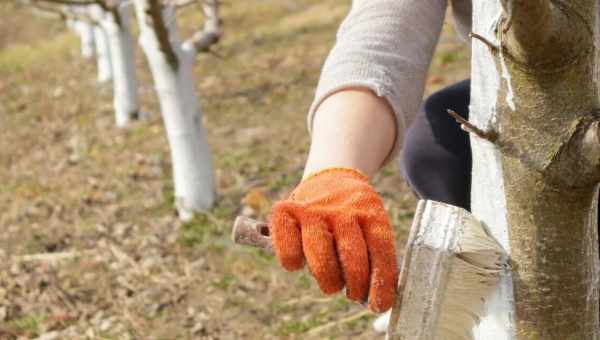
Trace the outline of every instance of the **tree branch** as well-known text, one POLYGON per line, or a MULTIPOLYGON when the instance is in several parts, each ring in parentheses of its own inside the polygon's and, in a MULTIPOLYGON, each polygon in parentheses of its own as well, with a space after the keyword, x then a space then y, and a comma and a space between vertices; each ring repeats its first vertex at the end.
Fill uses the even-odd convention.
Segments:
POLYGON ((38 3, 40 2, 51 3, 60 5, 77 6, 86 6, 98 4, 99 3, 95 0, 31 0, 38 3))
POLYGON ((530 65, 544 65, 548 67, 565 65, 587 52, 585 48, 588 44, 582 43, 582 39, 593 39, 594 29, 594 20, 593 13, 581 13, 582 4, 593 0, 566 1, 561 0, 501 0, 504 13, 500 28, 500 34, 503 46, 510 56, 522 63, 530 65))
POLYGON ((211 46, 217 43, 221 37, 221 28, 220 30, 221 21, 219 13, 219 0, 203 0, 203 9, 205 16, 205 21, 203 30, 195 33, 192 37, 185 41, 184 45, 188 50, 193 49, 196 53, 209 51, 211 46))
POLYGON ((165 18, 163 18, 163 6, 159 0, 147 0, 147 4, 148 6, 145 11, 146 15, 154 29, 155 33, 160 44, 160 49, 165 55, 167 61, 174 69, 178 69, 179 65, 179 60, 170 42, 168 29, 165 23, 165 18))
POLYGON ((26 0, 24 3, 31 5, 35 9, 53 16, 65 21, 70 19, 73 20, 81 21, 96 25, 98 21, 93 19, 91 16, 76 11, 72 8, 63 7, 57 3, 54 3, 50 1, 40 0, 26 0))

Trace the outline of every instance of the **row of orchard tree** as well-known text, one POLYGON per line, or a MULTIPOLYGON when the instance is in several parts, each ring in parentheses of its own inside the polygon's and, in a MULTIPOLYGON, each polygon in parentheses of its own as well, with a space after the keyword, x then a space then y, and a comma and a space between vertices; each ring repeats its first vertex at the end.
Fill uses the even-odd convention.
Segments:
POLYGON ((177 211, 183 220, 190 219, 194 213, 210 208, 215 201, 214 174, 211 155, 202 121, 202 111, 195 88, 193 64, 197 54, 207 50, 220 39, 219 0, 193 0, 184 2, 157 0, 24 0, 27 4, 44 13, 56 16, 64 20, 80 37, 82 55, 87 58, 95 57, 97 62, 97 76, 99 82, 112 82, 116 126, 125 127, 140 116, 140 103, 138 93, 138 81, 136 73, 135 47, 131 24, 132 12, 135 12, 139 29, 139 41, 150 68, 170 146, 177 211), (175 18, 176 10, 198 2, 202 1, 205 18, 204 27, 187 40, 183 41, 179 38, 175 18))

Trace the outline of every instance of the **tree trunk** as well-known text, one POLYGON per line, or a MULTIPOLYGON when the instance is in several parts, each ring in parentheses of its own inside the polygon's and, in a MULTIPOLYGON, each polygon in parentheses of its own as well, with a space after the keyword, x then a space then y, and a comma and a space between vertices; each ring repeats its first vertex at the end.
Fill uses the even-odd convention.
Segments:
POLYGON ((473 157, 472 212, 477 218, 488 225, 492 233, 509 253, 511 269, 504 277, 494 299, 486 305, 487 312, 476 333, 476 339, 519 340, 599 339, 598 270, 598 242, 596 214, 596 187, 599 180, 600 140, 598 136, 598 106, 597 85, 594 78, 595 54, 594 40, 597 8, 596 0, 547 1, 541 0, 502 0, 502 4, 496 1, 474 1, 473 31, 484 38, 473 41, 471 123, 497 137, 488 141, 471 134, 473 157))
POLYGON ((140 43, 148 60, 153 77, 171 150, 176 203, 180 218, 185 220, 191 218, 194 212, 206 210, 211 207, 215 199, 213 166, 211 154, 207 143, 202 121, 202 112, 195 91, 193 71, 194 54, 185 52, 181 47, 177 34, 172 6, 162 7, 158 0, 135 0, 136 13, 140 27, 140 43))
POLYGON ((117 127, 124 127, 128 125, 130 121, 138 118, 139 112, 138 83, 136 73, 133 38, 130 29, 129 5, 123 4, 116 7, 111 12, 105 12, 100 23, 108 39, 113 78, 114 104, 116 123, 117 127))
MULTIPOLYGON (((97 68, 97 78, 98 82, 103 83, 110 81, 113 77, 112 70, 112 65, 110 55, 110 49, 106 31, 99 25, 94 25, 94 38, 96 50, 97 68)), ((94 5, 91 10, 92 16, 96 21, 100 21, 104 11, 98 6, 94 5)))
POLYGON ((77 32, 80 39, 81 53, 84 58, 88 59, 92 58, 95 54, 94 28, 92 24, 88 22, 84 21, 77 21, 74 23, 76 32, 77 32))

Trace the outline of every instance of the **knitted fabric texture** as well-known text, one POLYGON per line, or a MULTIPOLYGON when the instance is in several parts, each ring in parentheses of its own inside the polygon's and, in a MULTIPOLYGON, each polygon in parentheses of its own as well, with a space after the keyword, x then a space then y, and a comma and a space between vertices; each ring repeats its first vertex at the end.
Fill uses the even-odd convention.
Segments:
MULTIPOLYGON (((415 117, 423 95, 426 76, 441 30, 447 7, 447 0, 354 0, 350 11, 337 33, 337 40, 324 65, 313 103, 308 114, 308 125, 310 131, 316 109, 322 101, 335 92, 352 87, 365 87, 387 100, 394 111, 397 125, 397 133, 395 146, 388 160, 397 153, 403 140, 403 133, 415 117)), ((451 3, 459 33, 470 32, 471 20, 471 0, 453 0, 451 3)))
POLYGON ((324 293, 330 294, 337 293, 345 287, 348 298, 361 302, 368 301, 369 308, 376 312, 382 312, 390 308, 394 302, 398 272, 395 245, 395 237, 381 199, 364 175, 352 169, 332 168, 318 173, 307 178, 294 190, 288 199, 278 202, 273 209, 270 225, 275 252, 282 266, 289 271, 300 270, 306 263, 324 293))

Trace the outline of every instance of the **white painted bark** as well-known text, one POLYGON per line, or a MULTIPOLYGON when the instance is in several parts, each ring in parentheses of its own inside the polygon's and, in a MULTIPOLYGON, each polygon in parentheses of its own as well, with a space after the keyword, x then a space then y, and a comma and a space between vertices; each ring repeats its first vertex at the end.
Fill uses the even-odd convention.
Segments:
MULTIPOLYGON (((97 70, 97 78, 98 82, 103 83, 111 81, 113 76, 112 71, 112 65, 110 57, 110 49, 108 40, 107 35, 104 29, 99 25, 94 25, 94 38, 96 50, 97 70)), ((95 13, 99 14, 102 12, 97 12, 95 13)), ((102 11, 101 9, 98 10, 102 11)))
POLYGON ((133 120, 137 118, 139 114, 138 82, 136 74, 134 47, 134 43, 130 28, 129 5, 120 5, 115 13, 105 13, 100 22, 108 40, 113 79, 113 98, 116 122, 117 127, 125 127, 133 120))
POLYGON ((95 56, 95 50, 94 29, 92 24, 88 22, 82 21, 77 21, 75 24, 75 28, 78 34, 80 39, 81 53, 84 58, 89 59, 95 56))
MULTIPOLYGON (((473 215, 488 226, 492 234, 510 255, 510 250, 507 220, 507 213, 500 151, 491 143, 471 135, 471 144, 473 159, 471 206, 473 215)), ((496 64, 486 45, 474 40, 472 48, 470 121, 475 125, 485 130, 498 128, 496 107, 497 97, 500 86, 501 76, 496 68, 496 64)), ((508 272, 502 277, 500 285, 494 296, 484 307, 485 315, 475 333, 475 340, 511 340, 516 339, 514 327, 514 308, 512 280, 508 272)), ((501 6, 498 0, 492 1, 473 1, 473 32, 481 35, 493 43, 499 45, 494 31, 501 14, 501 6)))
POLYGON ((169 142, 171 153, 176 201, 176 205, 180 218, 185 220, 191 218, 194 212, 203 211, 211 207, 215 201, 214 177, 211 153, 206 140, 206 136, 202 122, 202 113, 195 90, 193 74, 193 64, 195 55, 184 51, 181 47, 180 41, 177 35, 173 10, 172 6, 165 6, 162 12, 162 20, 168 34, 168 43, 175 59, 175 65, 160 44, 165 42, 160 35, 147 12, 151 0, 134 0, 140 31, 139 41, 148 60, 153 77, 169 142))

